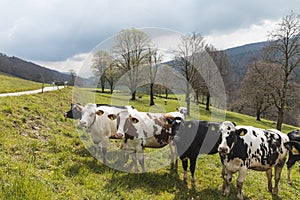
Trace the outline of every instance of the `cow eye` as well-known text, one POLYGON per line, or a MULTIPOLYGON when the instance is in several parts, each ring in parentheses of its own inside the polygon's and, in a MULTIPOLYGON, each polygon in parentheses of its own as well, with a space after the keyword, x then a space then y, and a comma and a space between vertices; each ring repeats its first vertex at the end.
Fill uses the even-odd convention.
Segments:
POLYGON ((132 118, 132 122, 135 124, 139 122, 140 121, 136 118, 132 118))

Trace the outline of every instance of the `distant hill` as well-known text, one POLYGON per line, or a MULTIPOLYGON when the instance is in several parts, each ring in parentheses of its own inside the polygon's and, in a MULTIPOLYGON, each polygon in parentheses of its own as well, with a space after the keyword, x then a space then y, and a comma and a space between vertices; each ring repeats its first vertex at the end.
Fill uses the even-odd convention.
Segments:
POLYGON ((267 45, 267 42, 261 42, 257 43, 254 43, 241 46, 228 49, 225 50, 230 59, 234 73, 239 80, 237 80, 238 82, 242 81, 247 71, 247 69, 248 65, 252 63, 254 58, 258 59, 261 58, 262 52, 263 47, 267 45))
POLYGON ((19 58, 12 56, 14 57, 9 57, 4 54, 0 54, 0 72, 24 79, 39 82, 51 83, 54 81, 69 81, 71 78, 71 76, 67 74, 61 73, 57 71, 46 68, 38 65, 31 62, 25 61, 19 58))

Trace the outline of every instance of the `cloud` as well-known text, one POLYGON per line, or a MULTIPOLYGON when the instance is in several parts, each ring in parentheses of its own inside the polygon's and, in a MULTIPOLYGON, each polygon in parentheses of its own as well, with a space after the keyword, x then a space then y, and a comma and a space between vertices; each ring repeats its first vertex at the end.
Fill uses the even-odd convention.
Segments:
POLYGON ((241 43, 242 41, 253 41, 256 35, 246 34, 243 30, 250 30, 259 31, 259 28, 253 28, 253 26, 259 26, 267 20, 271 21, 275 21, 288 13, 293 9, 296 13, 300 13, 298 0, 289 0, 288 2, 280 0, 267 1, 255 0, 250 1, 230 0, 214 0, 216 1, 205 0, 201 1, 197 0, 147 0, 143 1, 133 0, 89 0, 85 1, 77 0, 49 0, 45 1, 35 0, 0 0, 0 16, 2 20, 0 26, 0 52, 20 57, 28 60, 48 62, 59 62, 68 61, 68 58, 72 59, 74 55, 78 55, 86 53, 90 51, 101 42, 117 33, 123 29, 134 27, 140 28, 145 27, 156 27, 169 28, 184 33, 198 32, 203 35, 212 38, 216 38, 216 42, 215 46, 220 46, 224 47, 241 43), (238 30, 242 31, 242 34, 238 34, 238 30))

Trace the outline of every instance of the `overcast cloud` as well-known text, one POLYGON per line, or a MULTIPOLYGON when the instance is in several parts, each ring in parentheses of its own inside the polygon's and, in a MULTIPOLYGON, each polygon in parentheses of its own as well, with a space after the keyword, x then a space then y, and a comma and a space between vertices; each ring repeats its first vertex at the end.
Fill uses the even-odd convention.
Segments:
POLYGON ((61 71, 67 71, 73 67, 78 67, 86 54, 102 41, 126 28, 158 27, 171 29, 184 33, 199 32, 212 44, 218 48, 223 49, 253 42, 267 40, 267 32, 272 30, 279 19, 287 14, 292 10, 296 13, 300 14, 300 7, 299 0, 254 0, 250 1, 236 0, 80 0, 0 0, 0 52, 11 56, 15 56, 45 65, 47 67, 55 68, 61 71))

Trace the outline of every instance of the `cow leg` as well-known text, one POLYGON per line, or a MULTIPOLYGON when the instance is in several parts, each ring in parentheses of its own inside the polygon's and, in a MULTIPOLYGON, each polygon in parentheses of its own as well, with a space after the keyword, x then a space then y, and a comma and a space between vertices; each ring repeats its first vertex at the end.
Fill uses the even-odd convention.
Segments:
POLYGON ((140 171, 138 170, 137 161, 137 154, 135 151, 132 155, 133 165, 134 163, 134 168, 135 172, 136 172, 140 171))
POLYGON ((227 174, 226 167, 223 165, 222 164, 221 178, 223 178, 224 182, 227 174))
POLYGON ((276 165, 275 168, 275 184, 273 192, 274 195, 278 195, 278 185, 280 178, 282 170, 284 164, 284 160, 283 162, 276 165))
POLYGON ((230 192, 230 185, 232 181, 232 172, 230 172, 227 170, 226 169, 227 173, 227 176, 225 178, 225 185, 223 193, 223 196, 228 196, 230 192))
POLYGON ((292 168, 294 165, 296 161, 295 159, 291 159, 290 160, 291 156, 290 154, 288 161, 287 162, 287 181, 291 186, 292 184, 292 182, 290 178, 290 175, 292 168))
POLYGON ((240 171, 239 169, 239 174, 237 179, 236 182, 238 190, 237 198, 240 200, 241 200, 245 199, 243 198, 242 189, 244 181, 246 176, 247 168, 245 167, 241 167, 240 171))
POLYGON ((102 147, 101 149, 103 158, 103 163, 105 166, 107 162, 106 162, 107 148, 106 147, 102 147))
POLYGON ((142 152, 138 153, 137 152, 138 160, 142 168, 142 172, 145 172, 144 159, 144 153, 142 152))
POLYGON ((272 167, 270 170, 269 168, 266 172, 268 183, 268 191, 271 192, 272 192, 272 167))
POLYGON ((171 156, 171 169, 177 170, 178 166, 178 159, 177 150, 176 146, 172 140, 170 144, 169 143, 171 155, 170 158, 171 156))
POLYGON ((195 186, 196 181, 194 175, 196 164, 196 162, 197 156, 194 156, 194 158, 190 159, 190 170, 192 178, 191 181, 191 185, 194 186, 195 186))
POLYGON ((184 158, 183 160, 182 158, 182 164, 184 171, 184 177, 183 178, 185 183, 187 183, 187 174, 188 162, 188 158, 184 158))

